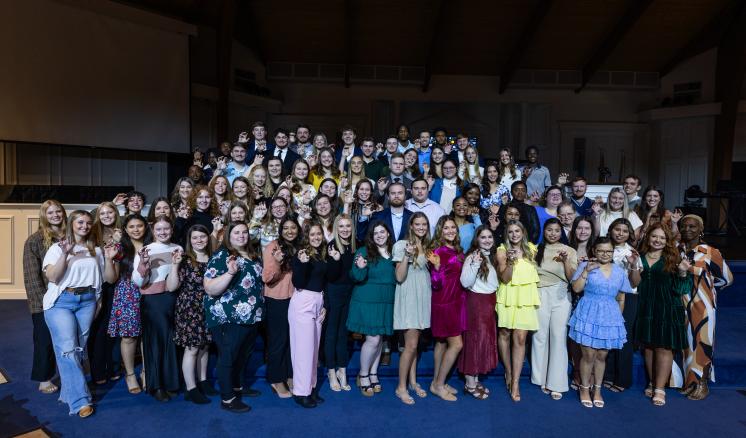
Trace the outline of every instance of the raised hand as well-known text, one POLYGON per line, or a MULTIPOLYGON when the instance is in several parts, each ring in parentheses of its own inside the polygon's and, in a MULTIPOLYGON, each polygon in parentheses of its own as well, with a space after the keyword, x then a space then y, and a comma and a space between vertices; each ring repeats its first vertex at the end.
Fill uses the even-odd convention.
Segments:
POLYGON ((344 193, 344 203, 347 204, 352 204, 354 201, 354 195, 352 191, 353 190, 346 190, 344 193))
POLYGON ((596 269, 600 268, 600 266, 598 262, 597 262, 595 258, 590 258, 585 268, 585 272, 590 272, 596 269))
POLYGON ((218 216, 218 217, 213 218, 211 222, 213 226, 213 230, 216 235, 219 231, 223 229, 223 222, 222 218, 218 216))
POLYGON ((254 207, 254 211, 253 216, 255 220, 260 221, 266 216, 267 212, 267 208, 265 204, 261 203, 259 203, 254 207))
POLYGON ((119 243, 121 240, 122 234, 122 230, 118 228, 115 228, 112 233, 111 240, 112 243, 119 243))
POLYGON ((522 170, 522 176, 524 180, 528 178, 531 174, 533 170, 533 167, 529 166, 524 166, 522 170))
POLYGON ((118 249, 116 245, 112 244, 108 244, 104 246, 104 253, 105 259, 110 260, 112 260, 117 257, 118 253, 118 249))
POLYGON ((680 209, 676 208, 672 213, 671 218, 674 224, 679 222, 679 220, 683 217, 683 213, 680 209))
POLYGON ((254 164, 260 166, 262 165, 264 159, 264 155, 259 153, 257 153, 254 158, 254 164))
POLYGON ((238 137, 238 142, 241 143, 247 143, 249 140, 249 134, 246 132, 241 132, 238 137))
POLYGON ((567 184, 569 177, 569 175, 570 174, 562 172, 564 173, 560 173, 557 180, 557 184, 561 186, 563 186, 567 184))
POLYGON ((534 192, 530 194, 530 201, 533 203, 538 203, 541 197, 541 195, 537 192, 539 191, 534 191, 534 192))
POLYGON ((313 168, 317 163, 317 157, 315 154, 311 154, 306 160, 310 168, 313 168))
POLYGON ((302 250, 298 251, 297 257, 301 263, 307 263, 310 259, 310 257, 305 249, 300 249, 302 250))
POLYGON ((432 251, 428 251, 426 255, 428 262, 434 266, 436 270, 440 269, 441 260, 440 259, 439 255, 438 255, 432 251))
POLYGON ((594 202, 591 207, 594 216, 600 216, 603 211, 602 203, 598 202, 598 197, 595 202, 594 202))
POLYGON ((417 246, 410 241, 407 241, 405 247, 405 252, 406 254, 409 258, 413 257, 417 246))
POLYGON ((425 163, 422 165, 424 173, 426 176, 430 174, 429 173, 430 168, 429 164, 425 163))
POLYGON ((684 275, 689 271, 692 265, 691 264, 688 258, 682 258, 681 262, 678 264, 677 268, 679 272, 679 274, 683 276, 684 275))
POLYGON ((640 257, 639 253, 636 250, 632 249, 630 254, 627 256, 625 258, 630 267, 634 267, 637 266, 639 261, 640 257))
POLYGON ((328 254, 333 260, 338 261, 339 261, 341 257, 341 253, 337 250, 336 245, 333 243, 329 245, 328 250, 328 254))
POLYGON ((149 250, 147 247, 143 247, 138 253, 140 257, 140 262, 145 268, 149 268, 150 264, 150 259, 149 250))
POLYGON ((74 244, 70 242, 66 239, 61 239, 58 243, 59 248, 62 250, 63 254, 67 255, 71 253, 72 249, 74 248, 74 244))
POLYGON ((177 217, 184 219, 188 219, 189 217, 189 209, 186 205, 182 205, 178 208, 177 213, 177 217))
POLYGON ((294 184, 293 179, 294 178, 290 175, 288 175, 285 179, 285 184, 287 187, 287 188, 292 190, 294 184))
POLYGON ((284 256, 285 256, 283 252, 279 247, 275 247, 272 251, 271 255, 275 260, 278 263, 282 263, 283 259, 284 261, 284 256))
POLYGON ((388 187, 389 181, 386 177, 382 177, 378 179, 377 183, 377 187, 380 193, 381 192, 385 192, 386 188, 388 187))
POLYGON ((568 261, 568 257, 569 255, 567 251, 565 250, 562 250, 558 251, 556 256, 553 261, 560 262, 564 262, 568 261))
POLYGON ((175 249, 171 254, 172 258, 172 263, 176 265, 180 264, 183 259, 183 251, 179 249, 175 249))
POLYGON ((223 171, 227 168, 227 157, 222 156, 217 159, 217 170, 222 172, 223 171))
POLYGON ((483 258, 480 252, 479 251, 475 251, 471 256, 471 262, 472 266, 479 266, 482 262, 483 258))
POLYGON ((371 206, 372 208, 372 206, 370 202, 363 204, 362 213, 362 215, 368 217, 370 217, 373 213, 371 206))
POLYGON ((518 257, 518 251, 514 249, 510 248, 512 249, 508 249, 506 253, 508 261, 512 263, 516 261, 518 257))
POLYGON ((358 255, 355 260, 355 264, 359 269, 363 269, 367 267, 367 260, 361 255, 358 254, 358 255))
POLYGON ((127 199, 127 195, 124 193, 121 193, 117 194, 112 202, 116 205, 124 205, 127 199))
POLYGON ((235 275, 238 271, 239 270, 237 257, 232 255, 228 257, 226 264, 228 269, 227 273, 231 275, 235 275))
POLYGON ((500 223, 500 221, 498 218, 496 213, 490 213, 488 220, 490 229, 493 231, 497 230, 498 227, 500 223))

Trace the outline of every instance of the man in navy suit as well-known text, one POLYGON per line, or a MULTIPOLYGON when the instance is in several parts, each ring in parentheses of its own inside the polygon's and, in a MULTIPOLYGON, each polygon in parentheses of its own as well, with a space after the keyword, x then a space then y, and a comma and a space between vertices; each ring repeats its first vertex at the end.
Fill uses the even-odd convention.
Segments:
POLYGON ((251 135, 253 138, 249 141, 247 132, 241 133, 238 141, 246 144, 247 153, 246 158, 246 163, 253 164, 256 154, 264 154, 275 146, 266 140, 267 130, 264 122, 257 121, 253 123, 251 135))
POLYGON ((291 172, 293 163, 297 160, 301 158, 299 154, 289 149, 289 136, 287 131, 281 128, 277 128, 274 133, 275 146, 267 150, 267 157, 277 156, 283 163, 283 167, 289 175, 291 172))
POLYGON ((413 213, 404 207, 406 192, 405 186, 401 183, 390 183, 387 190, 389 207, 373 214, 370 220, 370 224, 380 221, 385 224, 392 236, 394 242, 407 238, 409 220, 413 213))

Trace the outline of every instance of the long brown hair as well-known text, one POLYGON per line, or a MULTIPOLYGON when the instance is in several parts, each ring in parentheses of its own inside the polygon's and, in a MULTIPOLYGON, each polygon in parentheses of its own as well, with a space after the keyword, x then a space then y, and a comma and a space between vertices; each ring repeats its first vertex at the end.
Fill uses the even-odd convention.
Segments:
MULTIPOLYGON (((239 252, 230 242, 230 236, 233 229, 238 226, 245 226, 248 232, 249 227, 246 222, 230 222, 227 227, 226 231, 224 232, 222 246, 228 251, 230 255, 237 257, 242 257, 239 252)), ((256 247, 253 243, 253 240, 249 238, 247 242, 245 250, 247 254, 249 259, 253 261, 257 260, 258 254, 256 247)))
POLYGON ((60 225, 60 229, 64 236, 67 226, 67 214, 65 209, 59 201, 52 199, 50 199, 43 202, 40 207, 39 214, 39 225, 38 230, 41 232, 43 240, 44 248, 47 249, 60 237, 53 232, 52 226, 48 221, 46 217, 46 211, 52 206, 56 206, 62 210, 62 221, 60 225))
POLYGON ((435 249, 446 245, 445 241, 442 234, 444 226, 447 221, 453 222, 456 229, 456 236, 453 241, 452 245, 457 253, 463 254, 463 250, 460 245, 460 239, 458 230, 458 226, 453 218, 446 216, 442 216, 438 221, 436 227, 433 237, 430 244, 430 249, 435 249))
MULTIPOLYGON (((88 216, 93 224, 93 216, 88 211, 80 210, 76 210, 71 213, 67 224, 65 237, 70 244, 74 245, 76 244, 73 226, 75 220, 82 216, 88 216)), ((92 228, 86 237, 83 245, 87 248, 90 255, 95 257, 96 242, 93 234, 93 230, 92 228)))
POLYGON ((423 212, 417 212, 412 215, 408 223, 408 232, 406 238, 408 242, 416 242, 415 247, 415 251, 413 255, 413 263, 416 268, 421 268, 418 263, 418 259, 420 252, 424 253, 430 245, 429 228, 430 230, 429 220, 423 212), (424 219, 428 225, 428 232, 421 238, 416 235, 413 228, 413 224, 416 219, 424 219))
MULTIPOLYGON (((482 260, 479 267, 478 276, 481 280, 487 281, 490 269, 489 268, 491 263, 493 267, 497 266, 496 253, 496 245, 493 241, 493 245, 489 252, 489 257, 482 256, 482 260)), ((478 238, 483 231, 488 231, 491 235, 492 232, 487 225, 480 225, 475 231, 473 241, 472 239, 471 245, 465 255, 468 257, 471 254, 479 251, 481 256, 481 250, 478 238)))
POLYGON ((390 258, 392 254, 393 238, 391 230, 381 221, 376 221, 370 225, 367 231, 364 243, 367 253, 367 259, 371 262, 376 262, 381 256, 377 245, 374 240, 375 229, 382 226, 388 235, 385 245, 389 254, 390 258))
POLYGON ((210 233, 208 229, 204 225, 196 224, 189 228, 186 235, 185 252, 187 262, 194 268, 198 267, 197 255, 192 246, 191 241, 191 237, 194 232, 199 232, 203 233, 208 236, 207 244, 204 250, 208 258, 212 256, 212 248, 210 240, 210 233))
POLYGON ((315 221, 309 221, 304 223, 302 244, 300 249, 304 249, 310 258, 317 260, 326 260, 327 243, 324 237, 324 230, 323 225, 315 221), (322 236, 322 242, 319 249, 313 248, 310 244, 310 235, 313 227, 317 227, 321 230, 322 236))
POLYGON ((662 257, 664 260, 664 271, 671 273, 675 272, 680 261, 680 255, 676 248, 674 240, 670 231, 667 226, 659 222, 651 225, 646 232, 644 240, 641 244, 640 251, 641 255, 645 255, 651 250, 649 244, 650 237, 653 231, 660 229, 663 231, 666 238, 666 243, 662 251, 662 257))

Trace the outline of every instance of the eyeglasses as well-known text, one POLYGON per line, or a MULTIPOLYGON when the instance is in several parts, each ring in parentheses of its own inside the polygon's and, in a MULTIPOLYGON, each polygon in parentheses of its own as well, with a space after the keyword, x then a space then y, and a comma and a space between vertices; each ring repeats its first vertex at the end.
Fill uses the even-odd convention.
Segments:
POLYGON ((598 250, 594 252, 597 254, 613 254, 614 251, 612 250, 598 250))

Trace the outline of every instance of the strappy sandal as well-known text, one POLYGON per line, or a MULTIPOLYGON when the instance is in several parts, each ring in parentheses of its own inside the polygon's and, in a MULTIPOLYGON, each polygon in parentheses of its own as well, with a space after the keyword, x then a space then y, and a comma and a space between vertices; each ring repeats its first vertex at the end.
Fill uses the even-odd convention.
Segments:
POLYGON ((652 401, 655 406, 661 407, 665 405, 666 403, 666 397, 665 399, 666 394, 665 389, 661 389, 655 388, 653 392, 654 392, 654 396, 652 397, 652 401))
POLYGON ((59 391, 59 387, 50 381, 49 384, 39 388, 39 392, 40 392, 44 394, 51 394, 55 393, 59 391))
POLYGON ((395 391, 395 394, 404 404, 409 405, 413 405, 415 404, 415 400, 411 397, 406 389, 403 390, 403 391, 397 388, 395 391))
POLYGON ((652 398, 653 396, 653 384, 651 383, 649 383, 645 389, 644 391, 644 395, 649 398, 652 398))
POLYGON ((416 383, 412 383, 409 385, 409 389, 413 390, 417 396, 421 398, 425 398, 427 397, 427 393, 419 384, 415 382, 416 383))
POLYGON ((626 388, 617 385, 610 381, 605 381, 603 384, 604 388, 608 389, 610 391, 615 393, 619 393, 623 392, 626 388))
POLYGON ((331 368, 328 372, 327 376, 329 381, 330 389, 335 392, 340 392, 341 390, 341 386, 337 378, 336 370, 332 369, 331 368))
POLYGON ((476 387, 486 394, 490 395, 490 390, 481 383, 482 382, 477 381, 476 383, 476 387))
POLYGON ((513 402, 517 402, 516 403, 521 401, 521 396, 519 391, 517 394, 514 394, 512 390, 512 386, 511 384, 511 389, 510 396, 513 402))
POLYGON ((137 394, 141 393, 142 390, 139 384, 138 384, 136 375, 133 372, 132 374, 128 374, 125 376, 125 380, 127 385, 128 392, 131 394, 137 394), (130 384, 132 380, 134 380, 134 384, 130 384))
POLYGON ((509 374, 507 373, 504 374, 505 385, 508 392, 510 392, 511 382, 511 378, 509 374))
POLYGON ((541 387, 542 391, 545 394, 550 395, 550 397, 554 400, 560 400, 563 396, 563 394, 559 392, 549 390, 549 389, 545 387, 541 387))
POLYGON ((470 395, 476 399, 480 400, 484 400, 488 398, 488 395, 481 390, 478 386, 471 388, 465 385, 463 390, 463 394, 470 395))
POLYGON ((595 388, 594 395, 593 397, 592 395, 592 400, 594 407, 599 408, 603 408, 605 404, 605 400, 597 400, 596 401, 595 396, 596 391, 600 397, 601 393, 601 390, 602 386, 598 385, 593 385, 594 390, 595 388))
POLYGON ((382 387, 378 379, 377 374, 373 373, 369 374, 371 385, 372 388, 375 393, 379 393, 382 391, 382 387), (372 380, 375 378, 375 381, 372 380))
POLYGON ((345 391, 349 391, 351 390, 351 386, 347 383, 346 371, 341 370, 343 369, 338 369, 335 373, 340 385, 341 389, 345 391))
MULTIPOLYGON (((590 399, 583 399, 581 394, 580 399, 581 405, 587 408, 591 408, 595 405, 593 405, 593 401, 590 399)), ((580 389, 587 390, 588 390, 590 397, 590 390, 591 386, 589 386, 579 385, 579 391, 580 393, 580 389)))
POLYGON ((435 387, 431 384, 429 390, 430 388, 430 392, 437 396, 446 401, 456 401, 457 397, 453 394, 448 391, 445 387, 440 391, 437 391, 435 387))
POLYGON ((372 397, 374 394, 374 390, 370 383, 369 375, 362 375, 358 374, 356 378, 356 384, 359 389, 364 396, 368 397, 372 397), (361 384, 362 379, 368 379, 369 384, 365 385, 361 384))

